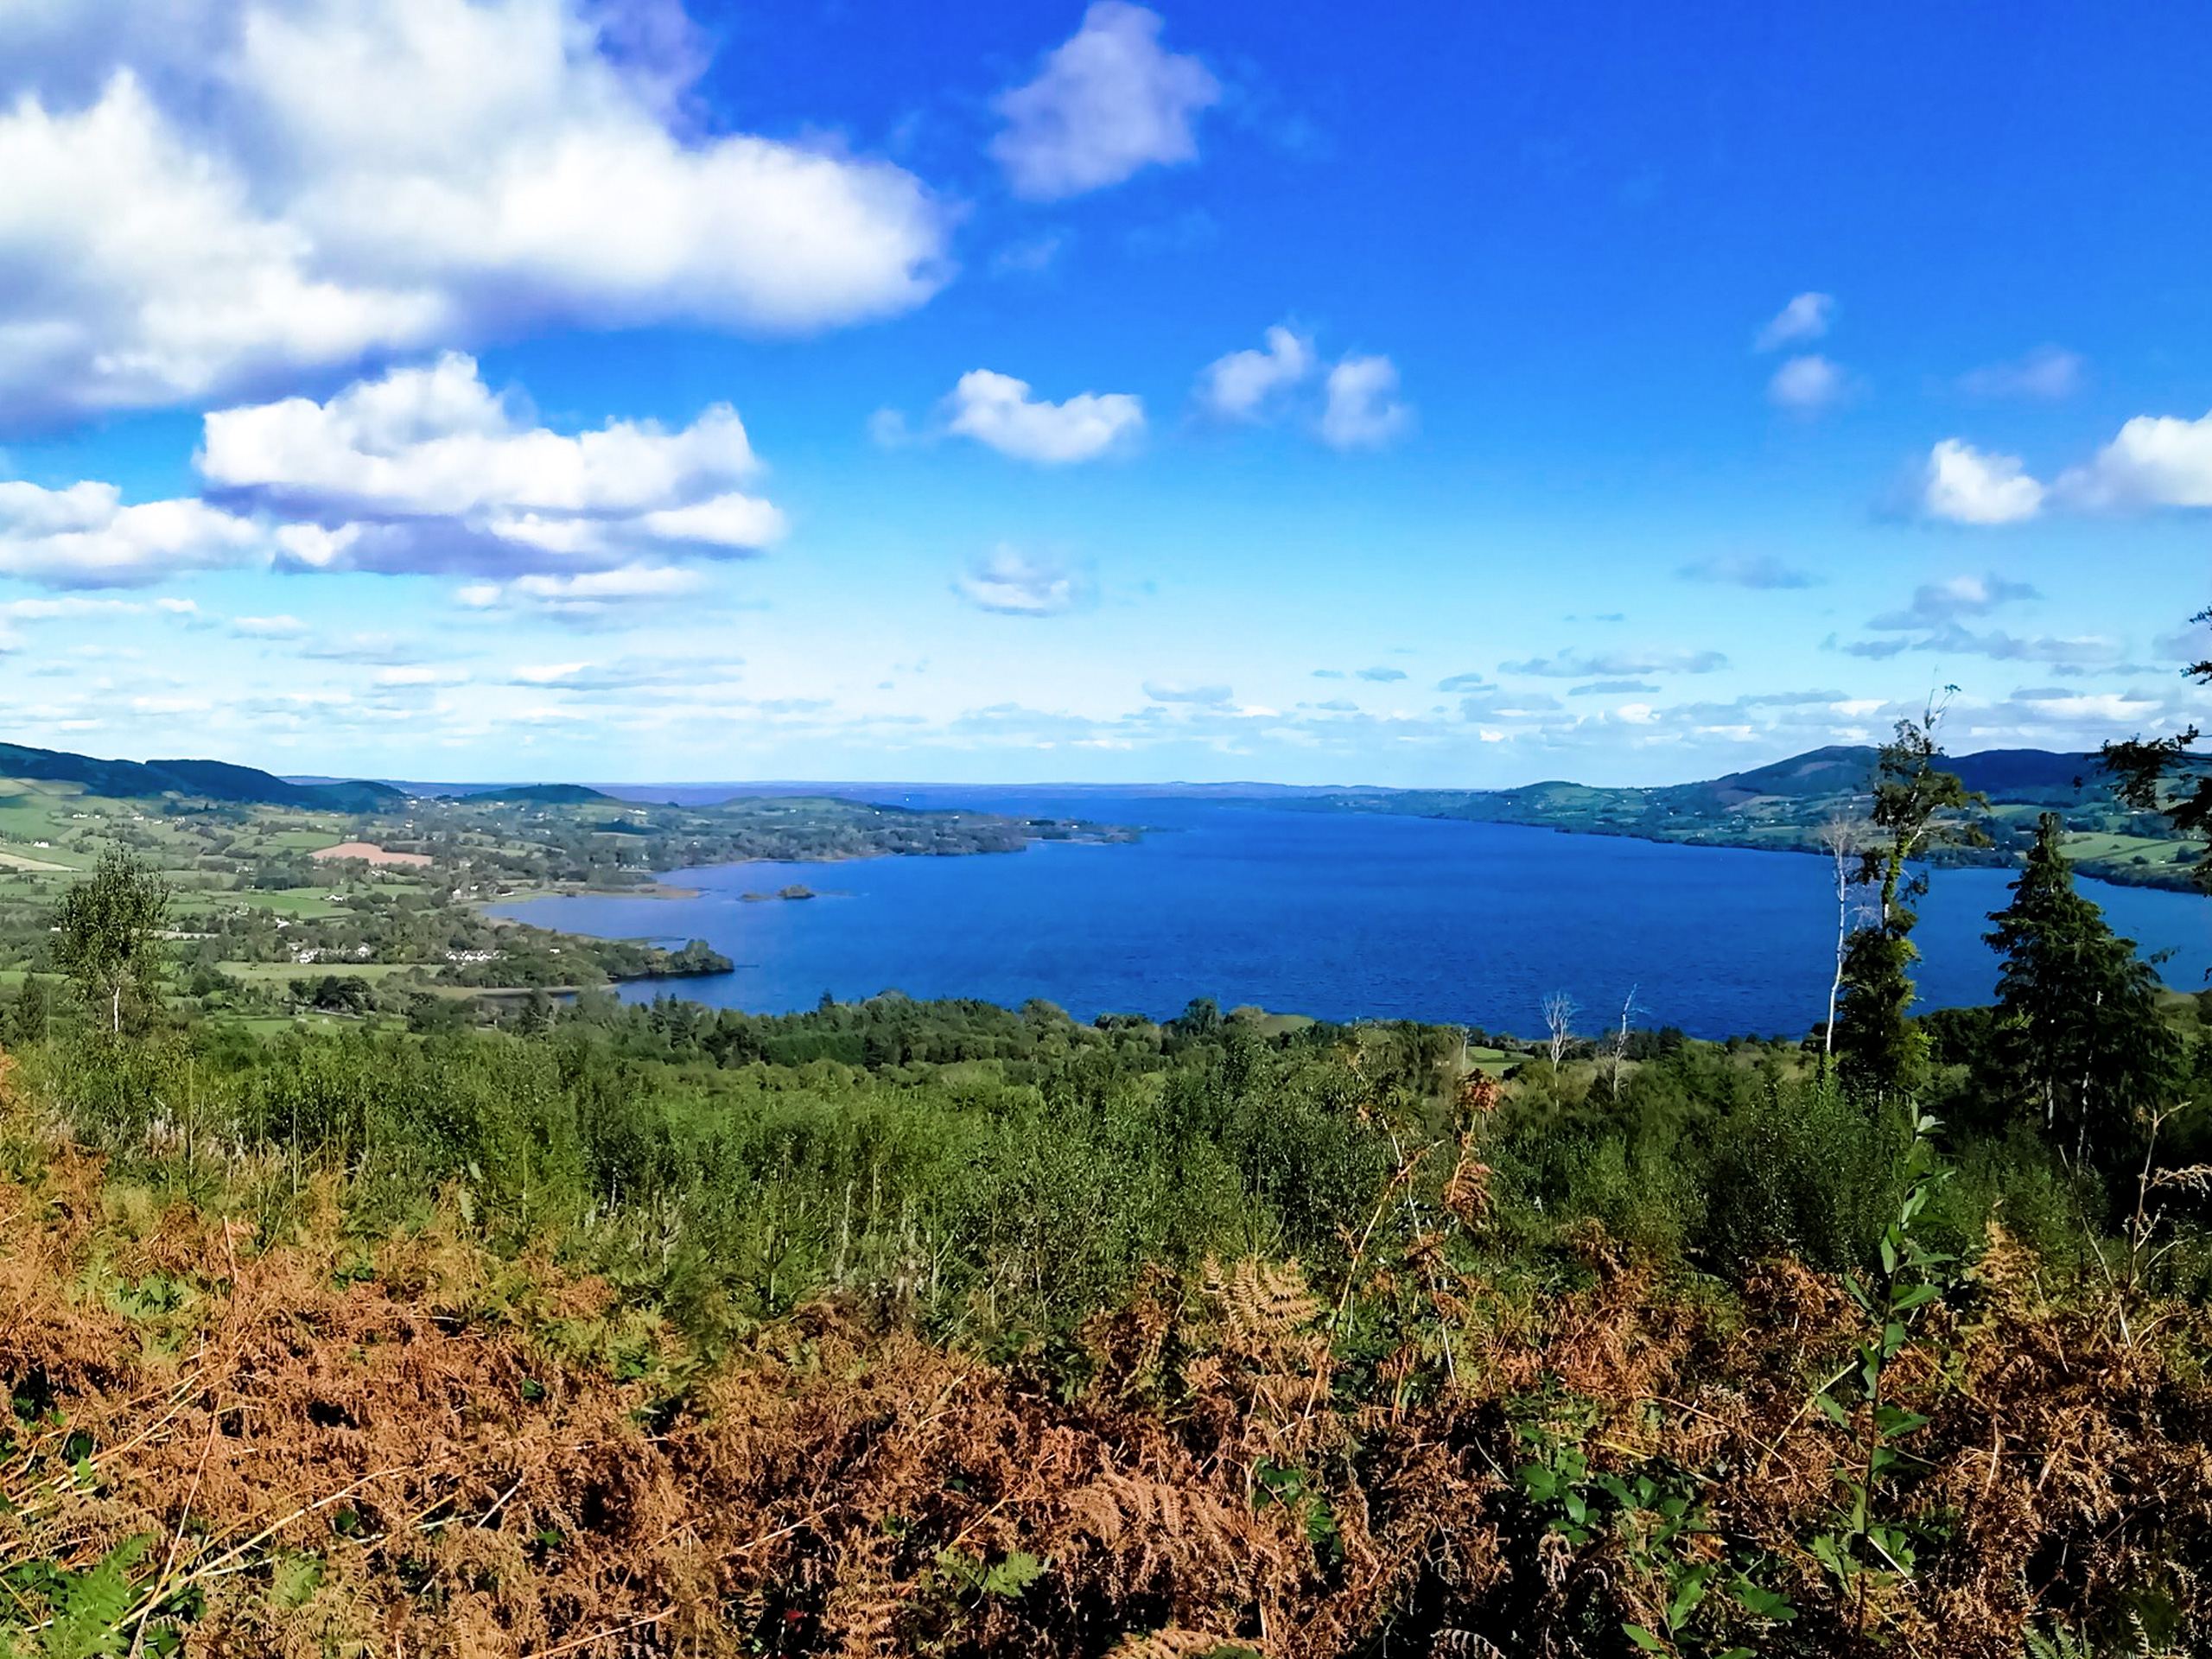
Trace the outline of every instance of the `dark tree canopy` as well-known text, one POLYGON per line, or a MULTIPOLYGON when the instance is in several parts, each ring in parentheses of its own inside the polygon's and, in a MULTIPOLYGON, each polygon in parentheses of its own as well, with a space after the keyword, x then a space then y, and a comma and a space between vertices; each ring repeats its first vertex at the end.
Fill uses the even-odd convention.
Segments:
MULTIPOLYGON (((2212 841, 2212 765, 2191 751, 2202 734, 2194 725, 2169 737, 2105 743, 2101 750, 2104 766, 2114 776, 2116 791, 2123 801, 2139 810, 2162 813, 2181 834, 2212 841)), ((2212 889, 2212 843, 2197 859, 2194 872, 2199 886, 2212 889)), ((2182 671, 2200 683, 2212 683, 2212 660, 2200 660, 2182 671)), ((2192 624, 2212 622, 2212 608, 2191 616, 2192 624)))
POLYGON ((1997 926, 1985 939, 2002 957, 1998 1021, 1999 1059, 2021 1093, 2039 1109, 2047 1129, 2082 1158, 2108 1163, 2133 1150, 2138 1114, 2160 1104, 2160 1090, 2173 1076, 2179 1059, 2176 1040, 2158 1012, 2156 972, 2137 956, 2133 942, 2113 934, 2097 905, 2075 891, 2073 871, 2062 849, 2063 823, 2056 813, 2044 813, 2010 905, 1989 918, 1997 926))

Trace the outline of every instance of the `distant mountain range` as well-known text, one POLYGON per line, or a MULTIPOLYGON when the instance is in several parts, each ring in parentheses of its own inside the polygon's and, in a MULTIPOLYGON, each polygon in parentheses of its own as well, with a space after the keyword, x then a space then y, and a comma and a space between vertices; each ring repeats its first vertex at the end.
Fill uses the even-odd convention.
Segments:
MULTIPOLYGON (((143 762, 104 759, 10 743, 0 743, 0 778, 77 784, 92 794, 111 798, 143 798, 174 793, 195 798, 250 804, 271 804, 359 813, 377 812, 401 805, 418 793, 385 782, 354 779, 283 778, 256 768, 207 760, 157 760, 143 762)), ((473 786, 439 792, 502 804, 569 804, 615 798, 597 790, 573 783, 473 786)))
MULTIPOLYGON (((1945 758, 1943 766, 1957 774, 1968 790, 1986 793, 1994 804, 2046 804, 2060 797, 2108 794, 2110 782, 2097 754, 2059 753, 2033 749, 1999 749, 1945 758)), ((1825 797, 1867 790, 1879 753, 1872 746, 1833 746, 1813 750, 1777 762, 1700 783, 1663 787, 1646 793, 1690 798, 1703 793, 1728 804, 1758 797, 1825 797)))
POLYGON ((176 793, 201 799, 362 812, 385 810, 408 799, 405 792, 379 782, 350 781, 308 785, 291 782, 258 769, 207 760, 114 760, 14 744, 0 743, 0 777, 79 785, 91 793, 107 798, 136 798, 176 793))

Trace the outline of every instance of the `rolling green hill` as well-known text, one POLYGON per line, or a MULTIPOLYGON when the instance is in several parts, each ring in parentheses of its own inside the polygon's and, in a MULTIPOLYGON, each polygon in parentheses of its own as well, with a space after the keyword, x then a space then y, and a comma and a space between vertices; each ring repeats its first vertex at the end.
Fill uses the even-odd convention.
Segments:
MULTIPOLYGON (((1872 746, 1829 746, 1746 770, 1681 785, 1642 787, 1593 785, 1555 779, 1503 790, 1334 792, 1280 804, 1293 810, 1388 813, 1549 828, 1565 832, 1618 835, 1662 842, 1807 852, 1821 851, 1822 826, 1832 818, 1865 813, 1878 751, 1872 746)), ((2007 748, 1947 758, 1944 764, 1989 803, 1973 815, 1991 840, 1989 848, 1943 848, 1936 861, 1957 865, 2010 866, 2031 841, 2036 817, 2045 810, 2060 812, 2069 832, 2069 851, 2083 874, 2126 884, 2190 889, 2199 843, 2177 838, 2164 817, 2130 810, 2115 799, 2097 755, 2007 748)))
POLYGON ((207 760, 114 760, 10 743, 0 743, 0 777, 80 785, 89 793, 109 798, 151 798, 171 793, 237 804, 279 805, 357 812, 385 809, 401 804, 409 798, 391 785, 361 781, 315 785, 294 784, 257 769, 207 760))

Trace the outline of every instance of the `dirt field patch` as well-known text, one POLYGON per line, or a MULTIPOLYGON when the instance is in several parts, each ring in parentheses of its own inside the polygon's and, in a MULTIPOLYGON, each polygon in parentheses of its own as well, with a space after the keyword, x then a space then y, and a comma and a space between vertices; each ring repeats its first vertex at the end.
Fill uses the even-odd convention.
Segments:
POLYGON ((362 842, 348 842, 313 851, 309 855, 317 860, 358 860, 377 865, 410 866, 428 866, 433 861, 429 855, 387 850, 376 844, 362 842))

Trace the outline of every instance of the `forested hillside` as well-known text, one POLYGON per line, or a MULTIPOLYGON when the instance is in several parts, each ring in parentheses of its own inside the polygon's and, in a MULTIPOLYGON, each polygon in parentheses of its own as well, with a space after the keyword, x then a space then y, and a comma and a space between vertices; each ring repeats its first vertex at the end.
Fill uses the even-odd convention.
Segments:
MULTIPOLYGON (((1630 836, 1655 841, 1821 853, 1861 826, 1871 809, 1878 746, 1825 747, 1764 766, 1698 782, 1653 787, 1608 787, 1554 780, 1510 789, 1363 791, 1319 795, 1285 803, 1294 810, 1376 812, 1529 825, 1572 832, 1630 836)), ((2039 815, 2056 810, 2068 832, 2067 855, 2085 874, 2119 883, 2185 889, 2197 885, 2192 866, 2201 849, 2154 808, 2121 799, 2100 754, 2027 750, 1995 750, 1946 758, 1945 764, 1969 791, 1981 797, 1970 811, 1984 839, 1932 850, 1939 864, 2005 867, 2018 862, 2031 842, 2039 815)))

